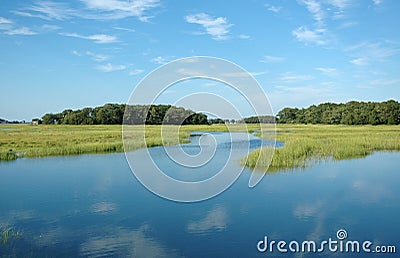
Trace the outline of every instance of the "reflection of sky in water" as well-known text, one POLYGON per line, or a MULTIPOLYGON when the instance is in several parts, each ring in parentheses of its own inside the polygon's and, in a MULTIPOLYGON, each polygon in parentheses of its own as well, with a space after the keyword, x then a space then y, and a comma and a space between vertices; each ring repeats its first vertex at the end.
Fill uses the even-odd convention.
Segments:
POLYGON ((187 231, 190 233, 206 233, 210 231, 218 231, 223 230, 226 228, 228 220, 228 215, 226 209, 225 209, 221 207, 216 207, 207 213, 205 217, 191 222, 187 225, 187 231))
POLYGON ((337 229, 345 228, 351 239, 370 240, 386 244, 396 244, 400 236, 400 227, 398 220, 400 195, 398 165, 399 153, 377 153, 362 159, 323 163, 304 170, 269 174, 253 190, 247 187, 249 171, 245 170, 237 182, 220 196, 203 202, 188 204, 176 203, 162 199, 149 192, 132 176, 123 154, 89 155, 74 157, 55 157, 39 159, 23 159, 7 163, 0 163, 0 226, 12 226, 23 233, 21 238, 0 249, 0 255, 12 253, 18 256, 27 252, 40 256, 102 256, 174 257, 178 256, 201 257, 216 256, 251 257, 268 255, 257 253, 255 245, 265 235, 272 239, 320 240, 335 236, 337 229))

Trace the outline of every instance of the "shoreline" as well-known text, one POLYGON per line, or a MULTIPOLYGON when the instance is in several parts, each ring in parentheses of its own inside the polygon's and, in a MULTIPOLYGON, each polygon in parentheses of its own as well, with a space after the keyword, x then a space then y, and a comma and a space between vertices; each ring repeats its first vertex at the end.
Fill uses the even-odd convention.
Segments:
MULTIPOLYGON (((319 161, 328 159, 339 160, 364 157, 376 151, 400 151, 400 125, 387 125, 373 126, 369 125, 357 126, 331 125, 308 125, 276 124, 276 141, 284 142, 284 147, 276 148, 268 172, 273 172, 282 170, 308 167, 319 161)), ((0 130, 0 162, 11 161, 21 158, 37 158, 51 156, 67 156, 87 154, 123 153, 127 147, 122 144, 122 125, 41 125, 37 126, 27 125, 7 125, 5 130, 0 130)), ((146 147, 177 145, 176 139, 161 140, 160 125, 146 125, 146 145, 133 143, 128 150, 134 150, 146 147)), ((233 131, 243 131, 243 126, 207 125, 186 125, 179 128, 179 143, 187 142, 191 132, 201 131, 228 132, 228 127, 233 131)), ((268 150, 260 151, 259 149, 252 152, 242 160, 242 164, 250 168, 265 171, 263 165, 267 159, 265 155, 268 150), (261 161, 256 165, 258 157, 261 161)), ((261 135, 256 131, 260 130, 259 124, 246 124, 248 132, 256 132, 256 136, 268 138, 268 131, 261 135)), ((133 126, 135 136, 143 136, 143 126, 133 126)), ((165 127, 168 131, 178 127, 169 125, 165 127)))

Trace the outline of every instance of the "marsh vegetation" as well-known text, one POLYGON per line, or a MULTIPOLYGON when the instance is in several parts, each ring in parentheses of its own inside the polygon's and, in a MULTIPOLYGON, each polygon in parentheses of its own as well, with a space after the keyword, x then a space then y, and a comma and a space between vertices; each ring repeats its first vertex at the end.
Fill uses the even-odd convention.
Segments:
MULTIPOLYGON (((330 125, 285 125, 279 124, 277 128, 276 140, 284 143, 284 147, 276 148, 268 171, 274 171, 302 167, 306 167, 315 162, 330 159, 339 160, 364 157, 375 151, 400 151, 400 126, 372 126, 368 125, 360 126, 330 125)), ((269 149, 257 150, 251 153, 243 162, 246 166, 262 170, 266 169, 264 160, 268 158, 269 149), (260 162, 256 163, 258 158, 260 158, 260 162)), ((260 137, 268 137, 267 134, 260 137)))
MULTIPOLYGON (((368 125, 358 126, 332 125, 293 125, 277 124, 276 140, 284 143, 284 146, 276 149, 268 171, 272 171, 302 167, 306 167, 314 162, 329 159, 338 160, 363 157, 375 151, 400 151, 400 125, 390 125, 372 126, 368 125)), ((41 125, 37 126, 25 125, 6 125, 0 131, 0 160, 13 160, 19 157, 38 157, 64 155, 74 155, 94 153, 124 152, 124 147, 122 140, 122 125, 41 125)), ((260 126, 255 124, 239 125, 232 125, 216 124, 214 125, 188 125, 180 126, 168 125, 164 126, 156 125, 146 125, 145 127, 138 125, 129 126, 131 141, 125 148, 129 150, 165 145, 174 145, 180 143, 187 142, 191 131, 208 131, 221 132, 246 130, 250 132, 260 130, 260 126), (140 137, 145 137, 146 141, 134 140, 140 137)), ((263 152, 255 149, 247 158, 242 160, 243 165, 261 170, 265 170, 267 163, 269 150, 264 148, 263 152)), ((257 135, 261 137, 269 137, 269 134, 257 135)))

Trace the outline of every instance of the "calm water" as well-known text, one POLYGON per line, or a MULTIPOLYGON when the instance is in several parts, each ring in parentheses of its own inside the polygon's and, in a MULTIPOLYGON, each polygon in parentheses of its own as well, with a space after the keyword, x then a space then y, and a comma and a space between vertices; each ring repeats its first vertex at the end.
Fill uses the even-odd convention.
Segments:
MULTIPOLYGON (((336 239, 336 232, 340 229, 346 229, 349 239, 362 241, 369 240, 375 244, 394 245, 400 250, 400 222, 399 153, 376 153, 363 159, 319 163, 308 169, 269 174, 253 189, 248 188, 249 171, 245 170, 238 180, 225 193, 206 201, 195 203, 177 203, 160 198, 144 188, 132 174, 123 154, 87 155, 72 157, 55 157, 36 159, 22 159, 12 162, 0 163, 0 225, 13 227, 22 233, 21 237, 6 244, 0 243, 0 255, 69 257, 78 256, 197 257, 275 257, 280 255, 277 251, 261 253, 257 251, 256 244, 266 236, 271 240, 300 241, 309 240, 318 241, 336 239)), ((294 254, 290 252, 281 256, 318 256, 318 254, 294 254)), ((195 148, 196 138, 187 148, 195 148)), ((252 147, 260 146, 260 142, 252 141, 252 147)), ((322 255, 345 255, 326 252, 322 255)), ((154 148, 150 151, 158 152, 161 148, 154 148)), ((183 175, 177 169, 177 178, 183 175)), ((217 148, 226 148, 221 143, 217 148)))

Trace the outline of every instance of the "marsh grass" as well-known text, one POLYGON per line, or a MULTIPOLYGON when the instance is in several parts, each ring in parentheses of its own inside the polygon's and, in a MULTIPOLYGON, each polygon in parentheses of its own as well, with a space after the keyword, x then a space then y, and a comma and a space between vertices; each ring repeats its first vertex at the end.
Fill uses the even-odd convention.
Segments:
POLYGON ((0 243, 4 245, 6 245, 11 241, 20 237, 21 237, 22 234, 19 232, 15 230, 11 227, 0 227, 0 243))
MULTIPOLYGON (((27 125, 2 125, 0 132, 0 161, 5 161, 14 160, 20 157, 36 157, 85 154, 96 153, 103 153, 120 152, 134 150, 146 147, 151 147, 165 145, 175 145, 179 143, 187 142, 191 131, 228 131, 228 127, 224 125, 192 125, 178 126, 168 125, 164 126, 154 125, 148 125, 144 126, 136 125, 127 127, 130 133, 127 135, 131 138, 124 147, 122 140, 122 125, 41 125, 37 126, 27 125), (163 139, 161 136, 163 130, 163 139)), ((230 130, 235 131, 243 130, 233 126, 230 130)))
MULTIPOLYGON (((279 125, 277 128, 277 141, 283 142, 284 146, 276 149, 274 154, 268 171, 271 172, 281 170, 307 167, 317 162, 328 159, 339 160, 365 157, 375 151, 400 151, 400 126, 364 126, 324 125, 279 125)), ((268 164, 264 162, 268 157, 268 150, 256 150, 248 155, 247 160, 243 159, 243 163, 250 168, 254 168, 265 171, 268 164), (258 157, 260 157, 260 162, 257 164, 258 157)))
POLYGON ((8 130, 0 130, 0 160, 12 160, 21 157, 38 157, 60 155, 76 155, 86 153, 101 153, 122 151, 121 132, 121 126, 76 126, 54 125, 41 125, 37 126, 25 125, 10 125, 1 127, 8 130))

